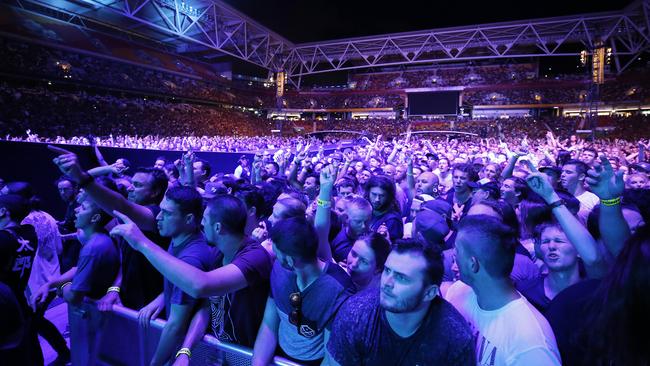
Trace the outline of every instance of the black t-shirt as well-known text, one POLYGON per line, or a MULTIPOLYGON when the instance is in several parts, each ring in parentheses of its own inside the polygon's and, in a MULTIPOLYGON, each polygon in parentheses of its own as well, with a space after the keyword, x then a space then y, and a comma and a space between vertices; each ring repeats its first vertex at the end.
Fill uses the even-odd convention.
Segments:
POLYGON ((24 342, 27 325, 27 321, 19 303, 13 291, 5 284, 0 281, 0 364, 13 365, 26 365, 31 362, 26 347, 20 347, 24 342))
POLYGON ((538 310, 544 315, 551 301, 546 295, 544 289, 544 280, 546 275, 535 278, 515 282, 515 285, 518 291, 538 310))
POLYGON ((27 302, 24 292, 26 288, 31 271, 38 244, 37 236, 34 227, 30 225, 20 225, 0 230, 0 281, 5 283, 11 289, 22 306, 27 307, 27 302))
POLYGON ((599 303, 596 298, 597 290, 600 284, 600 280, 586 280, 569 287, 558 294, 551 302, 545 314, 548 321, 553 330, 563 363, 563 365, 587 365, 584 359, 590 352, 586 340, 587 339, 589 322, 600 309, 595 305, 599 303))
MULTIPOLYGON (((152 301, 163 291, 163 277, 146 258, 143 254, 135 250, 126 242, 121 237, 118 241, 118 246, 121 252, 122 259, 122 281, 120 294, 120 298, 124 306, 133 309, 138 310, 152 301)), ((169 238, 164 238, 160 236, 157 230, 143 232, 146 237, 166 251, 169 245, 169 238)), ((156 217, 161 209, 155 205, 145 206, 151 211, 153 216, 156 217)))
POLYGON ((78 205, 75 199, 66 206, 66 210, 64 218, 59 224, 59 229, 62 234, 68 234, 76 232, 75 221, 76 217, 75 214, 75 210, 78 205))
MULTIPOLYGON (((235 343, 252 348, 264 314, 265 307, 269 292, 269 279, 273 263, 270 255, 258 242, 246 237, 242 246, 235 255, 231 263, 240 270, 246 279, 248 286, 235 292, 220 296, 210 296, 211 318, 211 327, 213 335, 218 339, 225 342, 235 343)), ((217 252, 217 267, 221 267, 223 263, 223 253, 217 252)))
POLYGON ((433 300, 423 322, 417 331, 409 337, 403 339, 393 331, 386 318, 385 312, 379 305, 379 289, 371 288, 350 298, 341 308, 334 321, 327 349, 332 358, 342 365, 475 365, 475 347, 473 335, 465 320, 451 304, 439 297, 433 300))

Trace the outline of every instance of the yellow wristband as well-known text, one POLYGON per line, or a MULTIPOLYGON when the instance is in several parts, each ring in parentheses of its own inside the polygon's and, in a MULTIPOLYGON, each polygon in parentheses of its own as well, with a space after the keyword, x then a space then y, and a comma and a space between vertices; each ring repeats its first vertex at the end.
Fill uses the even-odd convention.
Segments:
POLYGON ((188 356, 188 358, 191 358, 191 350, 189 348, 183 347, 177 352, 175 357, 177 358, 182 354, 184 354, 188 356))
POLYGON ((317 205, 321 207, 327 208, 331 207, 331 202, 318 198, 317 201, 317 205))
POLYGON ((120 293, 120 287, 114 286, 112 286, 107 289, 107 295, 110 292, 115 292, 120 293))
POLYGON ((600 201, 600 203, 604 206, 613 206, 617 205, 621 203, 621 198, 619 197, 615 197, 617 198, 603 200, 602 198, 600 201))

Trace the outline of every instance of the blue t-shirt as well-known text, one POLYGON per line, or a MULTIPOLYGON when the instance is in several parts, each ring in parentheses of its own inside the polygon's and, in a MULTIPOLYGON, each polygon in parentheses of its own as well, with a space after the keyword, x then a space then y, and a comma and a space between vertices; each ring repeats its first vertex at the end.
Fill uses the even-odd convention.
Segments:
POLYGON ((353 296, 343 305, 334 322, 327 349, 332 358, 342 365, 475 365, 475 347, 473 335, 466 321, 451 304, 439 297, 433 300, 426 315, 417 331, 411 336, 404 338, 395 333, 388 322, 385 313, 379 303, 379 288, 373 287, 353 296))
POLYGON ((94 299, 99 299, 105 295, 107 288, 111 286, 116 277, 120 267, 120 257, 117 247, 110 237, 103 233, 95 233, 90 238, 88 242, 82 246, 77 264, 77 271, 72 282, 70 289, 77 292, 83 292, 87 296, 94 299))
MULTIPOLYGON (((184 242, 177 244, 172 242, 168 249, 168 253, 177 258, 203 271, 210 271, 216 268, 217 258, 217 253, 216 249, 208 244, 202 233, 197 233, 187 238, 184 242)), ((168 318, 171 308, 171 304, 196 306, 200 300, 195 298, 184 292, 165 278, 164 283, 164 297, 166 313, 168 318)))
POLYGON ((350 278, 344 270, 334 263, 327 263, 325 269, 317 279, 301 292, 298 288, 295 273, 282 267, 276 260, 271 273, 271 296, 275 302, 280 320, 278 335, 279 345, 287 355, 297 360, 311 361, 320 359, 324 357, 324 336, 323 331, 330 328, 334 316, 342 304, 354 291, 354 286, 350 278), (294 292, 300 292, 302 301, 300 309, 301 317, 300 328, 289 321, 289 316, 294 309, 291 305, 289 297, 294 292))

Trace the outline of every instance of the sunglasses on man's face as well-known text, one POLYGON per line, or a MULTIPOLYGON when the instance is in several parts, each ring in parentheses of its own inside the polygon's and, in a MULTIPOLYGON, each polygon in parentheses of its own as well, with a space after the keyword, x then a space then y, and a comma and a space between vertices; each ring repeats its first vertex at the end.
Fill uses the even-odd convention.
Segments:
POLYGON ((289 296, 290 305, 294 308, 289 315, 289 320, 291 324, 296 326, 299 334, 300 334, 300 330, 302 318, 302 314, 301 309, 302 301, 301 292, 293 292, 289 296))

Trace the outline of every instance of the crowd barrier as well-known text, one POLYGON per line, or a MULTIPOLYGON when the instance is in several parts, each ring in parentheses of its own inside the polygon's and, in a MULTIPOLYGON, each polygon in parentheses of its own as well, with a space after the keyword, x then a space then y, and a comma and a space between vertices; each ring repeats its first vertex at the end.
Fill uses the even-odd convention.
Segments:
MULTIPOLYGON (((120 306, 114 306, 112 312, 100 312, 93 303, 83 303, 78 306, 68 306, 68 316, 70 327, 70 339, 72 355, 72 365, 97 366, 109 365, 124 366, 146 366, 154 353, 165 322, 161 320, 152 320, 149 327, 145 329, 139 325, 136 311, 120 306)), ((252 350, 241 346, 222 342, 207 334, 200 343, 192 351, 191 365, 206 365, 215 366, 219 365, 242 366, 251 365, 252 355, 252 350)), ((295 363, 276 356, 273 365, 281 366, 300 366, 295 363)))

